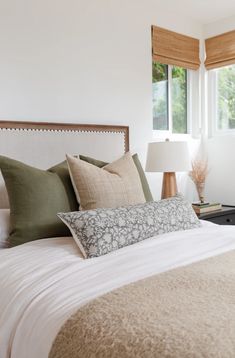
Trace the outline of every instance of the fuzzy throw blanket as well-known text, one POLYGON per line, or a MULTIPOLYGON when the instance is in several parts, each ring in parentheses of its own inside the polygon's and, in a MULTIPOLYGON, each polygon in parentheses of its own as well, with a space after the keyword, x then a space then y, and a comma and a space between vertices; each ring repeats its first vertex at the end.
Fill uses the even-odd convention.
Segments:
POLYGON ((231 252, 147 278, 120 288, 94 300, 79 309, 62 327, 53 344, 49 358, 165 358, 192 358, 201 357, 208 358, 215 357, 226 358, 235 358, 235 250, 231 252))

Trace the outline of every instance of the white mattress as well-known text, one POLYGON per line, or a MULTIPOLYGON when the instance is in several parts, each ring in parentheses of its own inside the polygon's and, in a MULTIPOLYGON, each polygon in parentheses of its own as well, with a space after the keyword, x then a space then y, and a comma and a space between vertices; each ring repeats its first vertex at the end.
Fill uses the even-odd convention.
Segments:
POLYGON ((80 307, 92 299, 113 289, 148 276, 197 261, 235 249, 235 226, 219 226, 205 222, 201 228, 158 236, 98 258, 85 260, 81 258, 79 251, 72 238, 58 238, 41 240, 10 249, 1 250, 0 255, 0 358, 47 358, 53 341, 62 324, 80 307))

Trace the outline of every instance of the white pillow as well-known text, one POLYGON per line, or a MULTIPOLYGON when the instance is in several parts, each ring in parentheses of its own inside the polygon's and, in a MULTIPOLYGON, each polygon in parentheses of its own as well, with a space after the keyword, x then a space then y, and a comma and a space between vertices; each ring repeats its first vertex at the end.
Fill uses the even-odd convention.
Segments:
POLYGON ((7 245, 7 240, 9 236, 10 232, 10 209, 0 209, 0 248, 6 247, 7 245))

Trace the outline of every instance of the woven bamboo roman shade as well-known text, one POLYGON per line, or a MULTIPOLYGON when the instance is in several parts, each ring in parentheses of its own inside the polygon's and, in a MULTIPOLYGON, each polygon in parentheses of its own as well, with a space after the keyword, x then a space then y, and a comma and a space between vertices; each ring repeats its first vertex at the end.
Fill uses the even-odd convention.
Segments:
POLYGON ((213 37, 209 38, 205 40, 206 54, 206 58, 205 65, 207 69, 213 69, 232 64, 235 64, 235 30, 213 37))
POLYGON ((189 69, 197 70, 200 65, 199 52, 199 40, 174 32, 161 28, 157 26, 152 26, 152 52, 153 60, 160 62, 164 64, 174 65, 182 67, 189 69))

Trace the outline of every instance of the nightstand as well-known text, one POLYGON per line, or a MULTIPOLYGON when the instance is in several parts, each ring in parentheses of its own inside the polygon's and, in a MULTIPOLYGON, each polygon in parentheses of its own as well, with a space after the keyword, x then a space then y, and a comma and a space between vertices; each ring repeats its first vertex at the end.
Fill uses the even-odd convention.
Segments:
POLYGON ((231 206, 223 205, 221 210, 216 211, 209 213, 202 214, 198 215, 198 218, 202 220, 206 220, 221 225, 235 225, 235 206, 231 206))

